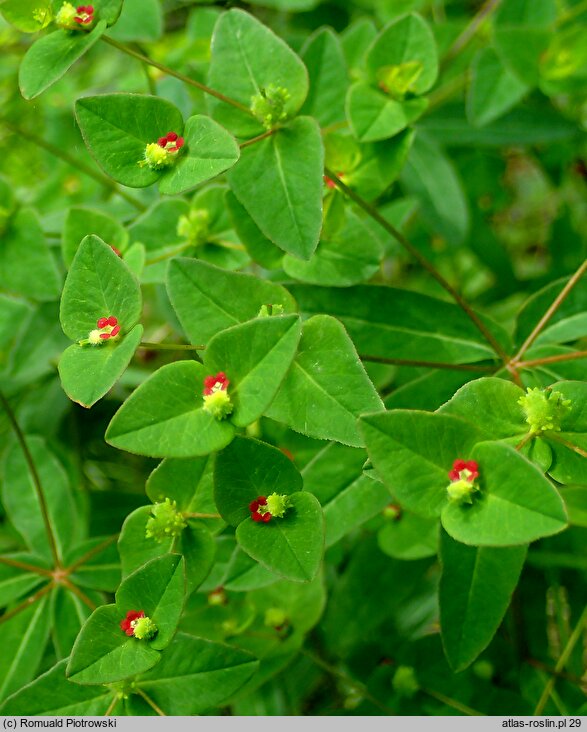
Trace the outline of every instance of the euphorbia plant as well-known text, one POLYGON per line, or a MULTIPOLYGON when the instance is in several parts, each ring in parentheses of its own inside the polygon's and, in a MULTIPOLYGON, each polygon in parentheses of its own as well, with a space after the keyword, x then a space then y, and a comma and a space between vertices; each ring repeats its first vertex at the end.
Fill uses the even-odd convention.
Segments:
POLYGON ((165 9, 157 0, 96 0, 93 5, 7 0, 0 5, 7 61, 3 79, 0 277, 1 468, 0 549, 0 715, 283 714, 583 714, 582 647, 586 625, 584 570, 587 487, 585 216, 580 203, 586 184, 580 129, 585 77, 581 5, 572 1, 491 0, 469 17, 458 3, 401 3, 259 0, 231 10, 207 7, 165 9))

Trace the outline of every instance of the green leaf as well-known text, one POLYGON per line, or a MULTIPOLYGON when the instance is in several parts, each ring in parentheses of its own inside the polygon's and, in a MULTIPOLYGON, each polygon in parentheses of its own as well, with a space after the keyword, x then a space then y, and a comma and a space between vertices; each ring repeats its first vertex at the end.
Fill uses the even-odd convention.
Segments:
MULTIPOLYGON (((286 88, 290 96, 285 108, 289 116, 294 116, 303 104, 308 90, 308 76, 305 66, 296 54, 268 28, 252 16, 239 9, 233 9, 220 15, 215 27, 212 39, 212 56, 207 80, 211 87, 248 108, 253 97, 270 86, 286 88)), ((213 97, 210 102, 212 115, 235 134, 244 137, 252 137, 262 132, 262 126, 255 118, 213 97)))
POLYGON ((325 547, 332 546, 344 536, 376 515, 390 502, 389 491, 379 482, 375 482, 361 473, 366 459, 365 451, 332 442, 318 452, 303 469, 304 489, 314 494, 322 505, 326 526, 325 547))
POLYGON ((116 605, 103 606, 94 611, 83 627, 75 643, 67 668, 67 676, 77 683, 86 684, 110 683, 130 677, 147 670, 156 664, 160 658, 159 652, 169 644, 174 634, 182 611, 184 592, 184 564, 180 555, 166 555, 149 562, 125 579, 121 584, 116 594, 116 605), (152 640, 140 640, 134 637, 128 637, 120 627, 120 622, 130 610, 143 610, 146 616, 151 618, 158 627, 158 631, 152 640))
MULTIPOLYGON (((159 97, 120 93, 86 97, 76 100, 75 113, 85 142, 90 152, 102 169, 116 181, 130 187, 147 187, 162 178, 165 174, 138 164, 144 159, 145 147, 170 131, 174 131, 180 136, 183 132, 183 119, 181 113, 173 104, 159 97)), ((180 156, 185 154, 182 148, 180 156)))
POLYGON ((217 706, 230 697, 251 677, 258 667, 258 660, 245 651, 222 644, 180 633, 170 645, 159 664, 140 678, 138 685, 155 703, 169 715, 196 715, 217 706))
POLYGON ((83 626, 74 645, 66 672, 68 677, 77 684, 102 684, 116 682, 147 670, 156 664, 160 658, 159 652, 151 647, 152 641, 140 641, 132 637, 127 637, 120 627, 120 621, 126 616, 126 609, 123 613, 114 605, 106 605, 97 608, 83 626))
POLYGON ((209 375, 224 371, 232 383, 228 390, 234 405, 234 411, 229 420, 237 427, 244 427, 258 419, 269 407, 294 358, 300 337, 301 325, 299 317, 295 315, 277 315, 253 320, 222 331, 212 338, 204 353, 204 364, 209 375))
POLYGON ((495 52, 490 48, 485 48, 476 54, 472 67, 472 77, 467 96, 467 115, 472 124, 480 127, 497 119, 517 104, 528 91, 529 86, 515 76, 504 66, 495 52))
POLYGON ((32 99, 40 94, 62 77, 76 61, 90 49, 100 38, 106 30, 107 22, 102 18, 90 32, 83 32, 69 31, 60 29, 50 33, 37 40, 28 50, 21 62, 19 69, 19 85, 23 97, 28 100, 32 99))
POLYGON ((36 214, 32 209, 23 208, 10 218, 7 228, 2 233, 2 245, 0 249, 0 288, 9 292, 42 301, 57 299, 61 288, 61 280, 47 244, 36 214))
POLYGON ((497 630, 506 612, 526 558, 527 547, 472 547, 456 542, 443 532, 441 536, 440 555, 442 570, 439 593, 441 630, 444 649, 448 660, 455 672, 461 671, 471 664, 490 642, 497 630))
MULTIPOLYGON (((83 239, 72 263, 66 279, 61 298, 60 318, 63 331, 71 340, 76 341, 87 338, 90 331, 96 329, 98 318, 113 316, 117 318, 120 325, 122 334, 128 333, 135 325, 140 318, 142 307, 142 299, 138 282, 122 261, 109 246, 96 236, 90 235, 83 239)), ((93 349, 104 346, 86 346, 93 349)))
POLYGON ((41 662, 50 631, 50 614, 48 610, 48 599, 46 596, 10 619, 3 623, 2 630, 4 634, 0 659, 0 700, 4 699, 29 681, 33 679, 41 662))
POLYGON ((570 486, 563 489, 562 494, 568 513, 569 519, 569 523, 574 526, 587 527, 587 486, 570 486))
MULTIPOLYGON (((379 286, 359 286, 345 289, 312 287, 301 285, 291 285, 289 289, 298 302, 301 312, 307 316, 326 312, 338 318, 348 331, 360 354, 400 359, 457 363, 467 363, 493 358, 495 354, 466 315, 456 305, 419 293, 379 286)), ((481 316, 483 321, 504 347, 509 348, 508 336, 499 326, 481 316)))
POLYGON ((494 44, 497 52, 505 65, 524 83, 533 86, 539 82, 539 60, 548 46, 553 34, 553 25, 556 18, 556 4, 554 0, 505 0, 498 9, 494 21, 494 44))
POLYGON ((505 439, 515 437, 521 437, 528 433, 529 427, 525 419, 523 411, 518 401, 526 392, 511 382, 493 377, 484 377, 470 382, 461 387, 450 400, 438 409, 439 414, 448 414, 459 417, 470 422, 494 439, 505 439))
POLYGON ((132 573, 148 561, 172 552, 181 554, 185 559, 186 591, 187 596, 201 584, 208 574, 213 563, 215 552, 215 543, 207 527, 201 522, 190 520, 177 538, 169 537, 167 541, 159 542, 146 536, 147 522, 151 513, 151 506, 142 506, 127 516, 123 525, 118 544, 124 577, 132 573))
MULTIPOLYGON (((13 566, 0 562, 0 607, 5 607, 24 595, 32 592, 43 580, 42 575, 37 575, 13 566)), ((38 557, 23 552, 16 554, 4 554, 3 558, 7 560, 14 560, 29 563, 38 562, 38 557)))
POLYGON ((6 21, 21 31, 27 33, 36 33, 42 28, 45 22, 50 22, 51 18, 51 0, 4 0, 0 5, 0 13, 6 21), (40 11, 37 13, 42 20, 37 20, 32 13, 36 10, 40 11))
POLYGON ((382 403, 357 356, 354 346, 342 325, 336 319, 326 315, 320 315, 312 318, 304 323, 299 350, 278 394, 267 413, 269 417, 285 423, 297 432, 321 439, 331 439, 349 445, 358 447, 363 445, 355 419, 362 413, 384 408, 382 403))
POLYGON ((246 210, 230 190, 226 192, 226 203, 234 229, 251 258, 256 262, 269 269, 278 268, 285 253, 264 235, 246 210))
POLYGON ((373 81, 377 81, 378 72, 387 67, 396 67, 410 63, 417 63, 421 65, 421 70, 408 89, 410 93, 419 95, 424 93, 430 89, 436 80, 438 73, 438 63, 436 46, 433 34, 425 20, 420 15, 410 14, 388 24, 379 34, 368 49, 366 57, 366 68, 373 81))
POLYGON ((208 454, 226 446, 234 437, 234 426, 228 420, 220 421, 203 411, 202 391, 204 378, 210 373, 201 364, 191 361, 182 361, 169 364, 157 370, 133 392, 114 416, 106 431, 106 441, 119 449, 153 457, 191 457, 208 454))
POLYGON ((175 258, 170 263, 167 276, 167 289, 169 297, 184 330, 192 344, 206 344, 212 336, 227 328, 247 321, 257 316, 263 304, 282 305, 285 313, 291 313, 296 311, 295 302, 286 289, 279 285, 248 274, 231 272, 195 259, 175 258))
POLYGON ((343 228, 323 238, 320 242, 316 251, 309 261, 303 261, 287 254, 283 259, 283 268, 288 275, 304 282, 320 285, 328 285, 345 287, 370 279, 379 269, 383 252, 380 241, 374 237, 367 221, 358 217, 352 210, 348 210, 343 228))
POLYGON ((308 71, 310 85, 308 95, 300 113, 316 118, 322 127, 345 121, 344 99, 348 83, 348 74, 341 44, 337 35, 329 28, 319 28, 308 40, 302 50, 301 56, 308 71))
POLYGON ((113 593, 119 585, 121 575, 120 560, 116 546, 115 537, 93 537, 78 544, 69 551, 65 559, 66 566, 70 566, 86 555, 91 554, 82 564, 73 570, 70 576, 74 583, 82 587, 113 593))
POLYGON ((65 219, 61 242, 63 259, 66 265, 70 265, 83 238, 90 233, 96 235, 106 243, 122 251, 126 249, 128 242, 128 234, 123 226, 114 218, 100 211, 82 206, 72 206, 68 211, 65 219))
MULTIPOLYGON (((533 347, 555 343, 567 343, 583 337, 587 331, 587 279, 583 277, 570 291, 567 296, 549 319, 533 343, 533 347)), ((530 334, 543 315, 558 296, 568 281, 568 277, 549 284, 531 296, 524 304, 518 314, 516 326, 516 344, 520 347, 530 334)))
POLYGON ((90 407, 105 395, 124 373, 141 341, 143 330, 142 325, 136 325, 129 333, 120 340, 95 347, 86 345, 73 344, 63 352, 59 362, 59 372, 63 388, 69 398, 84 407, 90 407))
POLYGON ((17 692, 0 705, 0 713, 4 715, 26 715, 85 716, 104 715, 113 699, 112 689, 101 685, 95 686, 84 686, 68 681, 65 675, 66 659, 61 661, 48 671, 17 692))
POLYGON ((302 117, 265 139, 244 149, 239 162, 228 174, 231 190, 248 212, 263 234, 284 251, 302 259, 309 259, 318 244, 322 223, 323 147, 318 123, 310 117, 302 117))
POLYGON ((116 25, 109 33, 110 37, 120 41, 132 41, 136 42, 155 41, 159 39, 163 31, 163 18, 161 4, 156 0, 124 0, 122 11, 116 25))
POLYGON ((363 434, 369 455, 380 476, 400 505, 424 517, 438 516, 447 500, 448 473, 456 459, 469 459, 474 444, 486 438, 476 427, 456 417, 412 410, 394 410, 390 412, 365 416, 360 421, 363 434))
POLYGON ((291 507, 287 510, 283 518, 274 518, 267 523, 257 523, 248 517, 238 525, 236 533, 238 543, 250 556, 272 572, 295 582, 309 582, 316 576, 321 564, 324 547, 324 520, 319 502, 311 493, 297 492, 290 495, 291 507))
POLYGON ((418 134, 415 139, 409 154, 407 163, 400 178, 407 192, 420 200, 420 216, 433 233, 441 235, 453 246, 462 243, 468 234, 470 219, 467 201, 460 179, 451 161, 437 143, 430 137, 418 134))
POLYGON ((392 558, 405 561, 411 561, 435 556, 438 552, 439 530, 439 523, 438 518, 427 518, 402 509, 399 517, 388 521, 378 532, 378 545, 383 552, 392 558))
MULTIPOLYGON (((15 443, 5 453, 3 465, 2 502, 12 523, 32 551, 44 557, 51 557, 51 552, 42 515, 38 496, 24 455, 20 445, 15 443)), ((26 442, 39 477, 50 522, 54 533, 58 551, 61 557, 76 537, 75 522, 76 511, 66 471, 42 438, 37 436, 26 436, 26 442)))
POLYGON ((420 117, 427 107, 427 99, 412 99, 405 101, 400 101, 390 98, 382 92, 369 86, 363 82, 357 82, 350 87, 346 99, 346 114, 353 133, 360 142, 370 142, 384 140, 394 136, 420 117))
POLYGON ((216 457, 214 473, 214 497, 218 510, 226 521, 233 526, 237 526, 250 516, 249 504, 259 496, 267 496, 273 493, 288 495, 301 490, 303 486, 300 474, 290 459, 280 450, 270 445, 248 438, 238 437, 216 457))
POLYGON ((485 442, 475 446, 470 457, 478 462, 480 491, 474 496, 472 505, 458 505, 454 502, 445 506, 441 516, 443 527, 453 538, 462 543, 475 546, 502 546, 526 544, 542 537, 559 533, 567 526, 567 518, 563 502, 559 494, 539 469, 510 446, 495 442, 485 442))
POLYGON ((56 586, 51 593, 51 603, 49 623, 52 629, 52 639, 58 660, 68 657, 81 627, 88 617, 90 612, 87 606, 74 594, 63 586, 56 586))
POLYGON ((177 162, 171 167, 163 172, 160 177, 159 190, 163 195, 176 195, 192 189, 201 183, 211 180, 230 168, 238 161, 240 154, 239 147, 234 138, 225 129, 208 117, 201 115, 197 115, 189 118, 186 123, 184 132, 185 144, 180 153, 177 162))

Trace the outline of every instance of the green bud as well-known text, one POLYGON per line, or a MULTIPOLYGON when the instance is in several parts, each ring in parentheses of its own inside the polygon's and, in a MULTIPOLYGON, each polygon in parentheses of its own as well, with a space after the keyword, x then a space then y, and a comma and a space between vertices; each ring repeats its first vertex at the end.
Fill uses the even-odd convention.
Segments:
POLYGON ((181 237, 186 239, 195 246, 198 246, 206 243, 209 233, 210 216, 208 211, 204 209, 192 209, 188 214, 180 216, 177 226, 177 234, 181 237))
POLYGON ((276 128, 279 124, 284 122, 288 119, 289 115, 285 107, 291 96, 287 89, 271 84, 252 97, 250 109, 253 114, 264 127, 269 130, 276 128))
POLYGON ((156 624, 148 617, 143 617, 135 620, 134 631, 134 637, 140 640, 148 640, 154 637, 158 631, 156 624))
POLYGON ((187 525, 181 513, 177 510, 175 501, 171 501, 166 497, 165 502, 155 504, 151 510, 152 514, 147 521, 146 528, 146 537, 154 539, 156 542, 161 543, 171 538, 178 536, 187 525))
POLYGON ((276 493, 267 496, 267 505, 260 508, 263 509, 262 513, 267 512, 271 513, 272 517, 281 518, 283 517, 286 511, 290 506, 290 501, 288 495, 280 495, 276 493))
POLYGON ((392 682, 393 689, 401 696, 411 698, 419 691, 420 687, 413 667, 403 666, 399 666, 394 675, 392 682))
POLYGON ((232 413, 233 407, 230 397, 225 390, 219 390, 208 395, 204 395, 203 400, 204 402, 203 411, 209 414, 219 420, 223 419, 232 413))
POLYGON ((267 317, 275 315, 281 315, 284 313, 284 309, 283 305, 279 304, 265 304, 261 306, 261 307, 256 317, 267 317))
POLYGON ((383 91, 394 99, 401 101, 405 98, 407 94, 413 91, 413 86, 421 75, 423 68, 422 62, 418 61, 409 61, 398 65, 386 66, 379 69, 376 76, 380 87, 383 91))
POLYGON ((527 388, 527 393, 518 399, 518 403, 522 407, 524 414, 532 432, 537 433, 545 431, 560 431, 562 418, 570 411, 571 401, 565 398, 560 392, 537 388, 527 388))
POLYGON ((273 608, 268 608, 265 612, 264 620, 264 624, 266 627, 277 628, 283 626, 287 623, 288 619, 286 612, 281 608, 273 608))
POLYGON ((462 504, 464 503, 471 504, 473 503, 472 497, 474 493, 479 491, 479 488, 472 482, 465 479, 461 479, 450 483, 447 487, 447 492, 449 501, 462 504))

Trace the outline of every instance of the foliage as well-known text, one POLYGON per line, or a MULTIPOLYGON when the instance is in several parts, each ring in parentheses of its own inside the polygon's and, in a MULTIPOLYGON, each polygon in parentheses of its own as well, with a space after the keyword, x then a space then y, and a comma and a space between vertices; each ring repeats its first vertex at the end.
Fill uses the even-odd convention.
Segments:
POLYGON ((3 0, 0 141, 0 481, 0 715, 108 715, 311 715, 584 714, 587 488, 587 314, 585 93, 587 8, 581 0, 490 0, 484 4, 418 0, 252 0, 246 3, 173 3, 166 0, 100 0, 79 8, 56 0, 3 0))

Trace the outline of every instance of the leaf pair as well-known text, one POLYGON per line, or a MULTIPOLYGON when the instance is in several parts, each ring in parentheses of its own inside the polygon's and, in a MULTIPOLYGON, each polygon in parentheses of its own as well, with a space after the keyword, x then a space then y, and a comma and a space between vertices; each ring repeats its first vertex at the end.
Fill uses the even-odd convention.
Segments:
POLYGON ((236 537, 239 544, 246 553, 270 571, 295 582, 310 582, 316 575, 319 569, 324 549, 324 520, 319 501, 310 493, 302 490, 302 478, 290 459, 278 449, 259 441, 238 437, 216 457, 214 475, 214 498, 219 512, 228 523, 236 527, 236 537), (274 493, 287 496, 289 505, 283 517, 274 517, 267 523, 252 521, 249 504, 260 496, 266 497, 274 493))

